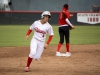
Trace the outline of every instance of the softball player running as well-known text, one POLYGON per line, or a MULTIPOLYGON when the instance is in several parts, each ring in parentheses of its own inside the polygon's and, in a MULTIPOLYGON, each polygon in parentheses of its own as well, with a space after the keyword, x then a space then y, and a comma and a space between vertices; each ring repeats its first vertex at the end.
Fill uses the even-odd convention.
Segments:
POLYGON ((48 22, 51 17, 51 15, 49 11, 45 11, 41 14, 41 18, 43 19, 35 21, 30 27, 28 31, 27 30, 26 39, 27 41, 29 38, 29 36, 32 31, 33 30, 34 30, 34 34, 30 44, 30 53, 28 57, 27 64, 25 68, 25 71, 28 72, 29 70, 30 65, 32 61, 32 59, 37 60, 40 58, 44 49, 45 48, 49 45, 50 41, 51 41, 54 34, 52 26, 48 23, 48 22), (49 37, 45 45, 46 35, 47 34, 49 34, 49 37))
POLYGON ((71 56, 71 54, 69 50, 69 39, 70 33, 69 32, 69 28, 74 29, 74 26, 70 23, 69 18, 70 20, 70 13, 68 11, 69 7, 68 4, 64 4, 62 11, 59 16, 59 31, 60 41, 59 41, 56 53, 56 56, 63 56, 61 52, 60 54, 60 50, 61 46, 64 42, 64 38, 65 36, 66 44, 66 54, 63 55, 65 56, 71 56))

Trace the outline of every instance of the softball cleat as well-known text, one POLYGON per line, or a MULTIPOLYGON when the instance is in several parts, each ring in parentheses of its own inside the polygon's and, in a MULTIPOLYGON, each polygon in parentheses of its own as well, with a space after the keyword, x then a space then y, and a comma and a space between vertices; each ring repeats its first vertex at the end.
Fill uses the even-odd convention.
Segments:
POLYGON ((26 67, 25 70, 25 72, 29 72, 29 67, 26 67))
POLYGON ((64 54, 64 56, 69 57, 71 56, 71 53, 70 52, 66 52, 66 54, 64 54))
POLYGON ((64 54, 59 52, 56 52, 56 56, 60 56, 58 57, 63 56, 64 56, 64 54))

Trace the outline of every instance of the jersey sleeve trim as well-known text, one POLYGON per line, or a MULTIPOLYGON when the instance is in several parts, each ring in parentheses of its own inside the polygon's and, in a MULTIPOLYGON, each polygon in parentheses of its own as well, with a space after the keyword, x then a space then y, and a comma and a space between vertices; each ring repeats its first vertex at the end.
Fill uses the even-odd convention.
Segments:
POLYGON ((53 37, 53 35, 51 36, 49 36, 47 43, 48 45, 50 43, 53 37))
POLYGON ((32 31, 33 30, 28 29, 26 36, 28 35, 29 36, 32 31))

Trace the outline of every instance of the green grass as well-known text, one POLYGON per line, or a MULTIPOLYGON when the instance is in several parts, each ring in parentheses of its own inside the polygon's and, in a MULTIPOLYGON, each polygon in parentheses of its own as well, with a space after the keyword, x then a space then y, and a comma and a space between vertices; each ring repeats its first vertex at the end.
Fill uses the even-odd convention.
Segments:
POLYGON ((100 26, 76 26, 76 29, 71 31, 71 35, 70 40, 71 40, 71 44, 100 44, 100 26))
MULTIPOLYGON (((4 25, 0 26, 0 47, 5 46, 29 46, 31 39, 33 35, 33 32, 31 33, 30 38, 27 42, 27 40, 25 40, 25 36, 27 31, 30 26, 31 25, 5 25, 3 26, 4 25)), ((70 31, 70 43, 73 44, 100 44, 100 26, 75 26, 75 29, 70 31)), ((53 26, 54 32, 55 35, 54 35, 53 39, 50 44, 53 45, 57 45, 59 41, 59 39, 58 26, 53 26)))

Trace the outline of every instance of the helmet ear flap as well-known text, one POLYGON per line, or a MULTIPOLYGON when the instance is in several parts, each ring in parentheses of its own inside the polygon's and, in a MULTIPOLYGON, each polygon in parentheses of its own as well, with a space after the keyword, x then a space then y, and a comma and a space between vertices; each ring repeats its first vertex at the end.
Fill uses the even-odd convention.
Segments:
POLYGON ((41 14, 41 18, 44 18, 43 14, 42 16, 41 14))

